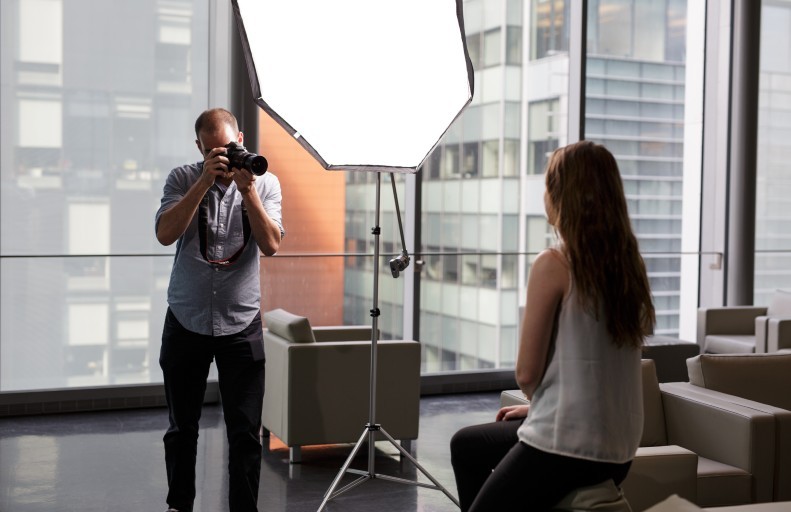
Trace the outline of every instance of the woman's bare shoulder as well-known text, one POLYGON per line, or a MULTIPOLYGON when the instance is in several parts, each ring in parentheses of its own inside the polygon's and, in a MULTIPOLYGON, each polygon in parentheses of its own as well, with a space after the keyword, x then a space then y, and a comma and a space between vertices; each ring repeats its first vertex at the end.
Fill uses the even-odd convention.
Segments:
POLYGON ((549 248, 538 254, 532 265, 531 273, 535 272, 535 276, 540 282, 542 286, 549 287, 554 289, 565 298, 568 294, 570 284, 569 273, 569 265, 565 256, 562 251, 556 248, 549 248))
POLYGON ((558 270, 563 270, 564 272, 568 272, 569 264, 567 259, 561 249, 555 247, 551 247, 544 250, 536 256, 533 265, 539 265, 540 267, 548 270, 552 268, 558 268, 558 270))

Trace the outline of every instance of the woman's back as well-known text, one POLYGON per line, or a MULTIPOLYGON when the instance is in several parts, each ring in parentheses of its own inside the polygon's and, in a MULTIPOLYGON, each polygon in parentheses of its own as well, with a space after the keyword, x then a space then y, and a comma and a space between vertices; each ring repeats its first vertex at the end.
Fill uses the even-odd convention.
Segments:
POLYGON ((643 412, 640 373, 641 349, 631 346, 618 347, 614 344, 600 313, 598 320, 581 305, 573 279, 561 304, 554 327, 545 374, 533 395, 529 416, 519 431, 519 438, 527 444, 550 453, 597 461, 621 463, 631 460, 640 442, 643 424, 643 412))

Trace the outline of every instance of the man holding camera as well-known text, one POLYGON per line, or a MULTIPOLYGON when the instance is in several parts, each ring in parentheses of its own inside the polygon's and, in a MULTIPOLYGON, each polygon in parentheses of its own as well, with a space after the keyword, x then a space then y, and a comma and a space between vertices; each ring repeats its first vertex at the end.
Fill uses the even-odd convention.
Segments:
POLYGON ((229 444, 229 500, 231 512, 256 511, 262 452, 260 441, 261 412, 264 389, 264 355, 260 309, 259 251, 268 256, 275 254, 284 235, 281 217, 281 192, 278 178, 266 172, 266 159, 244 151, 242 134, 234 116, 225 109, 211 109, 202 113, 195 122, 196 142, 204 161, 174 168, 167 178, 161 203, 155 219, 156 237, 164 245, 177 244, 168 290, 168 309, 163 330, 160 363, 163 373, 170 425, 164 437, 169 511, 190 512, 195 498, 195 472, 199 423, 210 363, 216 361, 221 398, 229 444))

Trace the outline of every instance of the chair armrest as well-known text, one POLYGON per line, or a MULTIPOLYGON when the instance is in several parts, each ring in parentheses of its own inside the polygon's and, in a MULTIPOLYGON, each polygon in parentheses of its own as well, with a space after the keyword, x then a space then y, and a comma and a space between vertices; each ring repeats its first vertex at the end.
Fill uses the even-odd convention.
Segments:
POLYGON ((332 342, 355 341, 371 341, 372 326, 368 325, 351 325, 349 326, 328 326, 314 327, 313 331, 316 342, 332 342))
POLYGON ((505 390, 501 391, 500 400, 500 407, 512 406, 517 405, 529 405, 530 401, 526 397, 522 391, 518 389, 512 390, 505 390))
POLYGON ((741 469, 754 476, 753 497, 759 501, 771 500, 773 487, 776 440, 776 423, 772 414, 741 405, 692 389, 692 385, 685 383, 662 383, 660 387, 665 418, 668 442, 688 449, 703 457, 741 469))
POLYGON ((769 318, 767 325, 767 337, 766 352, 776 352, 783 349, 791 349, 791 318, 769 318))
POLYGON ((699 345, 703 346, 705 340, 705 336, 711 334, 726 334, 749 335, 754 334, 754 324, 755 318, 761 315, 765 315, 767 311, 767 307, 745 306, 728 306, 726 307, 699 308, 698 315, 697 341, 699 345))

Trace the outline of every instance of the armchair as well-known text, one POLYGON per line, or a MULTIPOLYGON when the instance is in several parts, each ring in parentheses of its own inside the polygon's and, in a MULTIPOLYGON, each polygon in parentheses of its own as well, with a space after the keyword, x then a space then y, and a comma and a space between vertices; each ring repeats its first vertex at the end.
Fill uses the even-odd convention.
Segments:
MULTIPOLYGON (((712 397, 706 397, 692 391, 658 383, 654 361, 645 358, 642 363, 644 414, 643 436, 628 476, 621 487, 633 511, 639 512, 674 494, 703 506, 736 505, 771 499, 776 429, 774 419, 770 413, 712 397)), ((519 390, 508 390, 501 393, 501 405, 524 403, 525 399, 519 390)))
POLYGON ((768 500, 771 495, 775 442, 775 425, 771 414, 710 397, 705 397, 669 383, 657 384, 651 361, 643 360, 644 429, 641 444, 629 474, 623 484, 624 492, 635 510, 642 510, 674 493, 702 506, 736 505, 768 500), (690 482, 681 482, 681 477, 688 478, 687 457, 691 454, 696 460, 692 467, 692 490, 688 487, 690 482), (678 491, 672 489, 673 485, 680 486, 678 491), (671 468, 678 463, 679 470, 671 468))
POLYGON ((731 353, 774 352, 786 348, 791 348, 791 292, 784 290, 776 290, 768 307, 748 306, 728 306, 698 309, 697 341, 703 353, 731 353))
MULTIPOLYGON (((301 462, 301 447, 306 445, 352 443, 358 440, 369 418, 371 335, 371 326, 311 327, 307 318, 278 309, 264 313, 264 340, 267 363, 262 419, 264 428, 275 434, 289 449, 289 458, 292 463, 301 462)), ((420 344, 410 340, 382 340, 377 342, 378 353, 376 419, 394 439, 398 439, 405 448, 410 449, 410 441, 418 437, 420 385, 420 344)))
POLYGON ((782 351, 777 353, 767 354, 705 354, 689 359, 687 363, 690 383, 675 383, 669 386, 675 389, 698 393, 709 398, 714 398, 773 415, 775 422, 776 448, 774 452, 774 480, 770 500, 775 501, 791 500, 791 351, 782 351))

